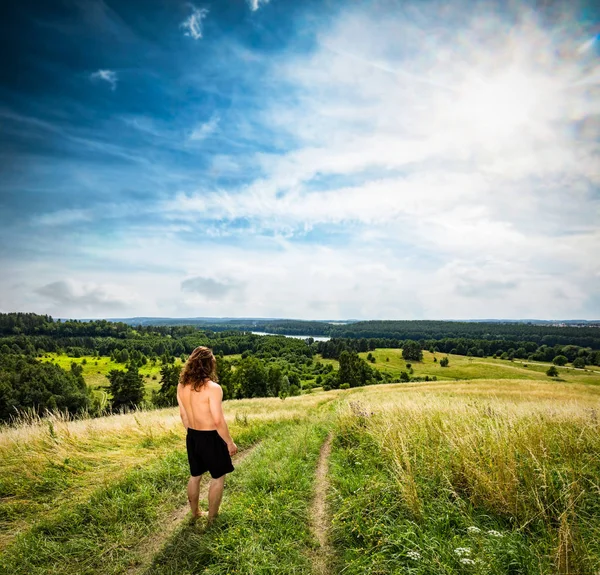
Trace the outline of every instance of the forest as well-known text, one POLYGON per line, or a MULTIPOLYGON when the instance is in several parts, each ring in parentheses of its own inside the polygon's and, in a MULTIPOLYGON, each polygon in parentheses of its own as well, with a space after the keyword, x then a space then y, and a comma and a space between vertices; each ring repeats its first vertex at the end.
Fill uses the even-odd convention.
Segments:
MULTIPOLYGON (((592 327, 583 328, 502 324, 443 322, 364 322, 326 327, 333 336, 327 341, 316 341, 306 332, 322 323, 289 321, 262 325, 260 329, 298 331, 307 326, 304 340, 281 335, 261 336, 242 328, 243 320, 221 322, 219 331, 195 325, 133 325, 105 320, 56 320, 49 316, 29 313, 0 314, 0 421, 9 421, 24 412, 39 413, 55 410, 76 414, 99 415, 108 411, 120 411, 142 406, 164 407, 176 404, 175 390, 182 365, 195 346, 205 345, 211 348, 217 358, 217 374, 227 399, 294 396, 320 386, 325 390, 392 382, 393 375, 372 365, 374 357, 360 358, 359 354, 383 348, 400 349, 405 360, 421 361, 423 351, 479 358, 552 362, 558 366, 570 363, 575 368, 600 365, 600 330, 592 327), (108 358, 118 366, 107 373, 103 396, 93 392, 81 377, 82 363, 88 359, 96 364, 102 358, 108 358), (147 394, 145 380, 139 370, 150 364, 160 371, 160 387, 147 394), (56 356, 73 358, 69 369, 53 363, 56 356), (336 370, 330 360, 336 360, 336 370)), ((405 370, 401 380, 416 379, 405 370)))

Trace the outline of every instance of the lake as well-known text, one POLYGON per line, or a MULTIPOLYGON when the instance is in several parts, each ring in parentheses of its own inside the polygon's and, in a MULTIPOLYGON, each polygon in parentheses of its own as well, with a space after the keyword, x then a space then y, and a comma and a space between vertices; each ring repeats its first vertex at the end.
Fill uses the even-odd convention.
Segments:
POLYGON ((299 339, 306 339, 312 337, 314 341, 328 341, 332 338, 323 336, 297 335, 276 334, 265 332, 252 331, 251 333, 258 335, 284 335, 285 337, 289 337, 299 339))

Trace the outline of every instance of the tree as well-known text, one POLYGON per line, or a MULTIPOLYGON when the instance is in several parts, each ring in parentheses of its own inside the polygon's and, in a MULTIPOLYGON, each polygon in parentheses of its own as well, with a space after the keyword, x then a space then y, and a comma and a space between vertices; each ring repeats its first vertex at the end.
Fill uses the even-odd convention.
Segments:
POLYGON ((552 363, 555 365, 560 366, 564 366, 568 361, 567 357, 563 355, 558 355, 553 359, 552 363))
POLYGON ((143 377, 139 375, 137 367, 131 366, 125 371, 117 370, 112 370, 106 375, 110 383, 107 387, 112 396, 112 406, 113 410, 118 410, 122 408, 133 408, 139 405, 144 399, 144 386, 143 377))
POLYGON ((234 381, 236 393, 236 397, 246 398, 257 397, 267 397, 267 372, 262 361, 255 357, 249 356, 240 361, 232 377, 234 381))
POLYGON ((551 366, 546 372, 547 375, 551 377, 556 377, 560 374, 555 366, 551 366))
POLYGON ((404 360, 422 361, 423 357, 423 353, 421 347, 418 342, 410 340, 406 340, 403 345, 402 352, 402 356, 404 360))
POLYGON ((222 388, 223 392, 223 400, 235 398, 235 391, 231 363, 221 356, 216 356, 216 370, 218 381, 222 388))
POLYGON ((281 367, 278 365, 272 365, 268 368, 267 379, 267 392, 268 396, 277 397, 282 387, 282 383, 283 377, 281 367))
POLYGON ((374 375, 374 370, 368 365, 366 361, 362 359, 354 352, 343 351, 340 355, 339 360, 340 367, 338 374, 340 386, 346 383, 351 387, 355 387, 367 385, 373 383, 374 375))
POLYGON ((177 388, 182 367, 181 365, 163 365, 160 371, 161 377, 161 388, 157 391, 153 392, 152 397, 152 402, 158 407, 167 407, 177 405, 177 388))
POLYGON ((439 363, 441 367, 448 367, 449 365, 449 359, 447 356, 441 359, 440 359, 439 363))
POLYGON ((577 357, 573 362, 573 367, 578 368, 585 368, 586 366, 586 362, 584 358, 582 357, 577 357))
POLYGON ((0 420, 7 420, 17 415, 19 410, 29 409, 41 414, 46 410, 54 410, 66 411, 72 414, 80 413, 91 407, 91 392, 81 376, 81 367, 67 371, 57 365, 19 356, 12 354, 0 355, 0 420))

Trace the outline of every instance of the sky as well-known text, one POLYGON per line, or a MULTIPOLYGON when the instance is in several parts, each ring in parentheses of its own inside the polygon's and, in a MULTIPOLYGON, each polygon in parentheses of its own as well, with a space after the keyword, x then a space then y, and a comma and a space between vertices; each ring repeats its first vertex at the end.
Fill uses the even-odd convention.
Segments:
POLYGON ((174 317, 280 317, 310 319, 357 319, 600 318, 600 13, 594 2, 475 2, 419 0, 214 0, 210 2, 167 0, 24 0, 7 5, 0 27, 0 47, 5 57, 0 65, 0 312, 23 311, 78 318, 151 316, 174 317))

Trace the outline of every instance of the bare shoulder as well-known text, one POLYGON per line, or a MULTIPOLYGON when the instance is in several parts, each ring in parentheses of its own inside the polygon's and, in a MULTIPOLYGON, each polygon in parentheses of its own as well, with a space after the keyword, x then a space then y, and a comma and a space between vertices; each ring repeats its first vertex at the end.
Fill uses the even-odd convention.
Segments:
POLYGON ((218 383, 211 380, 209 380, 207 384, 207 387, 209 391, 219 391, 221 390, 221 386, 218 383))

